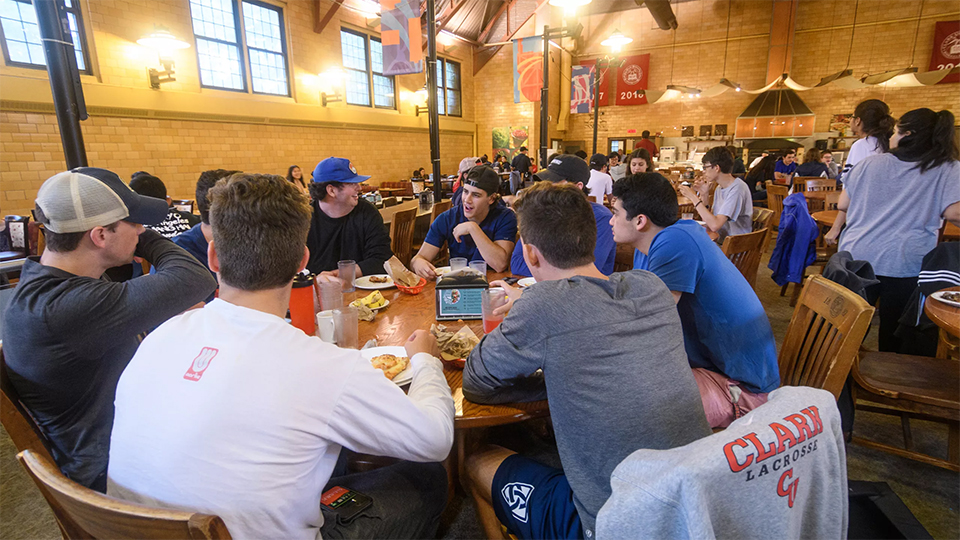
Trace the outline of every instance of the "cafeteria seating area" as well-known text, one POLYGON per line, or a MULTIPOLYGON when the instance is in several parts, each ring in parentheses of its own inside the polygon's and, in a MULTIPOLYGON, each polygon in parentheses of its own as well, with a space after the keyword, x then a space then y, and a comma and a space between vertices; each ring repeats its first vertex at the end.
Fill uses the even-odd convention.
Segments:
POLYGON ((960 5, 954 0, 0 0, 0 539, 324 538, 570 539, 669 538, 960 538, 960 60, 960 5))

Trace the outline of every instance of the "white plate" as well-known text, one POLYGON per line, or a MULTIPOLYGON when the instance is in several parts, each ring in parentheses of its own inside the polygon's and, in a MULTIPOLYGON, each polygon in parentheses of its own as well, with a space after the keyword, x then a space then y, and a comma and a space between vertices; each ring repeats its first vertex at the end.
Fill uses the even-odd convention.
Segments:
MULTIPOLYGON (((390 305, 390 301, 386 299, 384 299, 384 304, 379 307, 375 308, 373 308, 368 306, 368 308, 375 312, 376 312, 390 305)), ((355 302, 359 302, 359 299, 354 301, 355 302)), ((353 302, 351 302, 351 305, 353 305, 353 302)), ((358 306, 353 306, 356 307, 360 307, 358 306)))
POLYGON ((939 301, 952 306, 960 307, 960 302, 958 302, 944 298, 943 295, 946 292, 953 292, 951 291, 937 291, 930 296, 939 301))
MULTIPOLYGON (((394 346, 382 346, 365 349, 360 351, 363 358, 369 362, 376 356, 387 354, 391 354, 400 357, 409 357, 404 347, 394 346)), ((413 377, 412 373, 412 369, 409 365, 406 369, 397 375, 392 381, 399 386, 405 385, 411 382, 413 377)))
POLYGON ((385 274, 373 274, 375 275, 364 276, 355 279, 355 285, 357 289, 372 290, 386 289, 395 287, 395 283, 389 275, 385 274), (370 281, 370 278, 375 276, 378 277, 385 277, 388 281, 384 283, 375 283, 370 281))
POLYGON ((526 277, 519 280, 518 280, 517 284, 521 287, 528 287, 536 283, 536 279, 532 277, 526 277))

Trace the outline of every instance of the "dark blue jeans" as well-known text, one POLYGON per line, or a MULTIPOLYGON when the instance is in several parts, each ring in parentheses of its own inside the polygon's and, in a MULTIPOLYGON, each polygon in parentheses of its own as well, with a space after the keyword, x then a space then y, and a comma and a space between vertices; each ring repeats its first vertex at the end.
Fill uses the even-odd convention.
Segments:
MULTIPOLYGON (((321 506, 324 522, 320 535, 325 539, 395 539, 434 538, 445 506, 447 495, 447 474, 440 463, 417 463, 402 461, 395 464, 365 472, 332 477, 324 491, 336 486, 349 488, 371 497, 374 504, 349 523, 342 523, 336 514, 321 506)), ((349 451, 342 450, 341 459, 349 451)))

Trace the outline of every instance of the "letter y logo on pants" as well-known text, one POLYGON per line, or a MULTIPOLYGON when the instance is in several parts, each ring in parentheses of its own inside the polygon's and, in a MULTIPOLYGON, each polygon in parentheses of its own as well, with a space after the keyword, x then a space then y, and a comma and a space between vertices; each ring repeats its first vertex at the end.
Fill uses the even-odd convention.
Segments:
POLYGON ((509 483, 502 488, 501 493, 507 506, 511 509, 511 512, 516 519, 524 523, 528 521, 529 517, 528 510, 528 504, 529 498, 535 487, 531 485, 517 482, 518 483, 509 483))

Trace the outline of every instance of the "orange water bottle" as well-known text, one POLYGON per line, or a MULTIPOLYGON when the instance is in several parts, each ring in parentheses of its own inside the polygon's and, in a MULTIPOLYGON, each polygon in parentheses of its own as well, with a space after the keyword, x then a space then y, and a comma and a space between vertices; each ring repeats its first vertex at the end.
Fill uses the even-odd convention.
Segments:
POLYGON ((301 273, 296 275, 291 293, 289 308, 292 325, 304 331, 307 335, 314 336, 316 327, 314 304, 315 299, 314 288, 315 275, 301 273))

